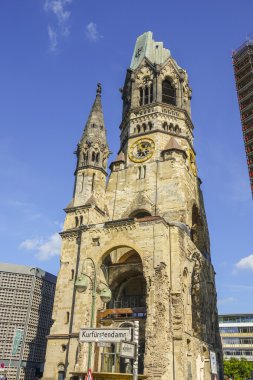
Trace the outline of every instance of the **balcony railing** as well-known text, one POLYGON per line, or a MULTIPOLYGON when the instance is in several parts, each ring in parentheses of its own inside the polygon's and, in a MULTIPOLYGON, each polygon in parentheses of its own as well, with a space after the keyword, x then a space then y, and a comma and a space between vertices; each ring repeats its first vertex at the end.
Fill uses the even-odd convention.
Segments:
POLYGON ((145 307, 145 295, 135 295, 133 296, 127 296, 119 297, 121 298, 114 300, 116 299, 111 300, 109 304, 108 303, 108 308, 111 309, 131 308, 140 307, 145 307))

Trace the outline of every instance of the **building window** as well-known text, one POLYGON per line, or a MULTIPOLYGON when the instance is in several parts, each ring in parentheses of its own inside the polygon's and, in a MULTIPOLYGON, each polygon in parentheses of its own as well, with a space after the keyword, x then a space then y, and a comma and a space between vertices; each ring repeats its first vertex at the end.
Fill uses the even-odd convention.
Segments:
POLYGON ((141 88, 139 89, 140 95, 140 100, 139 104, 142 105, 143 105, 143 88, 141 88))
POLYGON ((152 103, 153 101, 153 84, 150 78, 149 77, 145 77, 143 80, 143 86, 139 88, 140 98, 139 102, 140 106, 152 103))
POLYGON ((144 166, 139 166, 138 169, 138 174, 137 179, 144 179, 146 176, 146 165, 142 165, 144 166))
POLYGON ((87 165, 88 163, 88 152, 86 152, 83 154, 84 164, 87 165))
POLYGON ((64 323, 67 324, 69 323, 69 319, 70 313, 68 312, 66 312, 65 317, 64 323))
POLYGON ((162 102, 165 103, 169 104, 176 105, 176 91, 174 87, 172 85, 170 80, 169 79, 165 79, 162 84, 162 102))
POLYGON ((93 192, 94 191, 95 179, 95 173, 93 173, 92 176, 92 180, 91 191, 93 192))

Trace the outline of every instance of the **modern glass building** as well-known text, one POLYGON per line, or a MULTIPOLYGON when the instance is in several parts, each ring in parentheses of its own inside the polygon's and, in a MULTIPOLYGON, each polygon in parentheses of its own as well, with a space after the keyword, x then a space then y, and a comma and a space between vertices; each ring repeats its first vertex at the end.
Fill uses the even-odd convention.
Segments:
POLYGON ((249 174, 252 194, 253 194, 253 38, 249 38, 243 45, 233 52, 233 63, 236 86, 237 90, 238 100, 240 111, 243 134, 249 174))
POLYGON ((253 361, 253 314, 228 314, 226 315, 219 315, 219 325, 222 342, 223 351, 224 359, 227 360, 233 357, 239 359, 243 357, 250 361, 253 361))

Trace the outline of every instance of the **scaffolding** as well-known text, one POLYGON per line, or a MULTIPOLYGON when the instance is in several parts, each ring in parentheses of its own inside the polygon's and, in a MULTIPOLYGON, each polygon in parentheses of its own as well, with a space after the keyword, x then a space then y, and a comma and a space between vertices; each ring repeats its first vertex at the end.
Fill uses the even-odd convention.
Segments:
POLYGON ((253 196, 253 37, 250 37, 237 49, 233 52, 232 56, 236 86, 242 126, 243 135, 249 173, 252 196, 253 196))

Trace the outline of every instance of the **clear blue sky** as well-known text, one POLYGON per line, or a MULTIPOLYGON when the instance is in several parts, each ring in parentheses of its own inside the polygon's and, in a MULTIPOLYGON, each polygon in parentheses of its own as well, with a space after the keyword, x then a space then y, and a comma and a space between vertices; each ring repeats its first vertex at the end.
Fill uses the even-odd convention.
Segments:
POLYGON ((64 218, 63 209, 71 199, 74 180, 75 157, 73 152, 80 137, 95 95, 96 84, 99 80, 103 85, 103 105, 109 142, 114 158, 119 146, 119 128, 121 113, 121 101, 118 89, 123 86, 126 70, 129 65, 137 36, 148 30, 153 31, 155 40, 162 40, 179 64, 188 71, 191 86, 193 90, 192 115, 195 126, 195 145, 211 238, 212 258, 215 268, 220 312, 253 312, 253 241, 252 224, 253 202, 251 197, 232 67, 231 54, 253 30, 252 18, 253 10, 252 0, 222 0, 140 1, 98 0, 2 0, 0 6, 0 44, 1 48, 0 73, 0 207, 1 211, 0 232, 1 261, 38 266, 56 274, 59 267, 59 241, 56 233, 60 231, 64 218))

